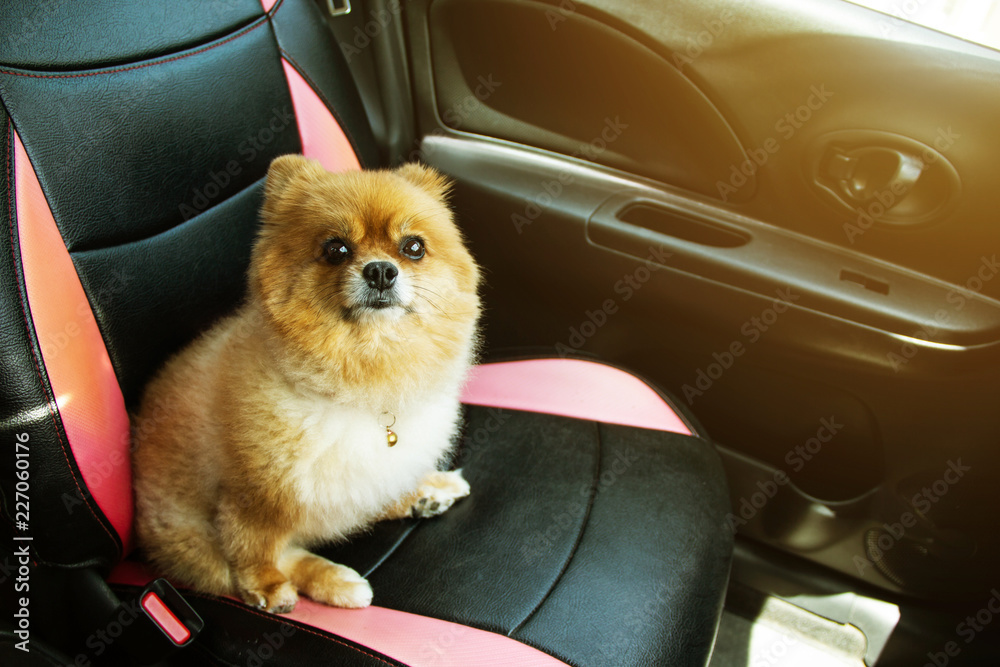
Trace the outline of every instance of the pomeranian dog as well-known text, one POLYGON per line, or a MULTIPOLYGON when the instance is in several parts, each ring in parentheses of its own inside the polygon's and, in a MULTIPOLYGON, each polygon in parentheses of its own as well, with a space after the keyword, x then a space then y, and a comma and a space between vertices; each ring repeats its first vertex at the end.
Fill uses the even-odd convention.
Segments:
POLYGON ((461 472, 437 469, 448 457, 460 417, 459 392, 474 357, 477 339, 479 272, 444 201, 450 184, 434 170, 413 164, 393 170, 329 173, 313 160, 291 154, 274 159, 267 175, 261 227, 252 250, 246 303, 168 361, 147 387, 133 426, 137 539, 150 562, 173 580, 208 593, 238 596, 251 606, 281 614, 293 610, 300 594, 327 605, 360 609, 372 601, 372 588, 356 571, 308 552, 310 546, 345 538, 381 519, 438 515, 471 491, 461 472))

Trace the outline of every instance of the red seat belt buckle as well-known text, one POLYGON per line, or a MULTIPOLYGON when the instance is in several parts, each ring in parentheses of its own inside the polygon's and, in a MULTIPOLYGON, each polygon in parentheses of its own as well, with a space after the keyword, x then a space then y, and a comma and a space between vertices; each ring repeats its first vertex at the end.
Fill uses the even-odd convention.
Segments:
POLYGON ((140 609, 150 622, 147 626, 154 629, 174 647, 182 647, 190 644, 204 627, 204 622, 198 614, 175 588, 166 579, 160 578, 148 584, 138 597, 140 609))
POLYGON ((144 593, 139 603, 144 612, 176 646, 182 646, 192 638, 193 634, 171 609, 167 606, 156 592, 151 591, 144 593))

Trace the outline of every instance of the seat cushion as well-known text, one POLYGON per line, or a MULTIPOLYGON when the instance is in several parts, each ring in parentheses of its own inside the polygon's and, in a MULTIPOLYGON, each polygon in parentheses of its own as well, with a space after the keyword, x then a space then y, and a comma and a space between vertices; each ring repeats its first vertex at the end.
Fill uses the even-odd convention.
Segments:
MULTIPOLYGON (((704 665, 710 655, 729 571, 733 537, 724 519, 730 505, 718 456, 706 440, 688 433, 582 419, 577 408, 588 401, 617 406, 626 422, 630 408, 651 408, 650 395, 658 401, 665 427, 690 432, 684 418, 647 385, 618 369, 582 360, 540 360, 480 366, 466 393, 466 399, 483 401, 490 392, 498 405, 466 405, 465 427, 455 461, 471 484, 473 494, 436 519, 385 522, 347 542, 316 549, 322 556, 353 567, 370 579, 375 594, 373 611, 329 613, 307 600, 287 619, 321 627, 330 639, 347 640, 406 664, 452 664, 425 660, 417 647, 410 651, 364 631, 366 614, 382 620, 385 609, 445 621, 445 637, 473 628, 516 640, 573 665, 627 664, 704 665), (539 397, 538 412, 505 406, 516 402, 519 385, 528 394, 544 384, 550 403, 539 397), (584 396, 565 398, 582 387, 584 396)), ((245 610, 198 596, 191 603, 214 618, 245 615, 245 610)), ((228 640, 211 632, 200 646, 218 656, 226 655, 228 640)))

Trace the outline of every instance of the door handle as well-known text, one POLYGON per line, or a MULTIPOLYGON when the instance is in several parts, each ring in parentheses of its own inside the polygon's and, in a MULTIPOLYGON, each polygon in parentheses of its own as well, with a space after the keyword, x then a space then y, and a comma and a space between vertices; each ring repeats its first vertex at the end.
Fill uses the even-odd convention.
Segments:
POLYGON ((807 154, 809 167, 808 175, 819 194, 849 216, 885 224, 906 226, 943 219, 956 206, 962 186, 957 172, 942 153, 925 144, 905 136, 874 130, 841 130, 818 137, 807 154))
POLYGON ((868 147, 846 151, 836 148, 831 149, 825 173, 835 187, 845 199, 855 204, 863 205, 873 200, 879 193, 890 192, 895 196, 894 205, 900 201, 915 187, 924 171, 924 163, 921 158, 892 148, 880 147, 868 147))

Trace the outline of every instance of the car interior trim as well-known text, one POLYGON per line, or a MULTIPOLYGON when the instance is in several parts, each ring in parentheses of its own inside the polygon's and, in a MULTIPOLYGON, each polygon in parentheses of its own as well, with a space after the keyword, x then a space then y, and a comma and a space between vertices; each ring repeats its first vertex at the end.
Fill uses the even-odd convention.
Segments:
POLYGON ((335 172, 360 169, 360 164, 355 151, 340 125, 327 107, 312 88, 291 64, 283 57, 282 66, 287 80, 301 140, 302 154, 306 157, 316 159, 329 171, 335 172))
MULTIPOLYGON (((461 667, 474 664, 483 667, 504 667, 511 664, 527 667, 554 667, 565 663, 517 640, 495 633, 447 621, 375 606, 360 610, 336 608, 301 599, 294 611, 283 617, 353 642, 413 667, 461 667)), ((111 573, 110 581, 116 585, 144 586, 153 578, 143 565, 126 560, 111 573)))
POLYGON ((14 161, 18 239, 31 318, 40 342, 43 369, 48 375, 56 406, 54 417, 61 419, 73 457, 77 463, 86 487, 119 536, 127 553, 129 546, 133 511, 129 454, 129 423, 122 394, 109 356, 89 302, 20 137, 15 133, 15 157, 14 161), (124 466, 125 470, 119 473, 115 469, 124 466))
POLYGON ((463 403, 559 415, 602 422, 692 435, 691 431, 681 418, 659 394, 635 376, 605 364, 585 360, 553 358, 490 363, 474 367, 461 399, 463 403))

